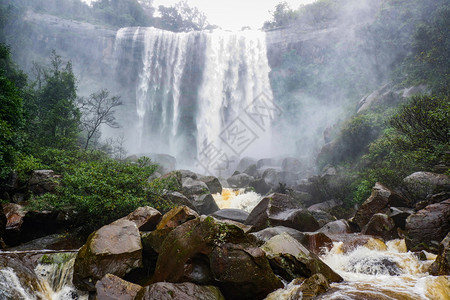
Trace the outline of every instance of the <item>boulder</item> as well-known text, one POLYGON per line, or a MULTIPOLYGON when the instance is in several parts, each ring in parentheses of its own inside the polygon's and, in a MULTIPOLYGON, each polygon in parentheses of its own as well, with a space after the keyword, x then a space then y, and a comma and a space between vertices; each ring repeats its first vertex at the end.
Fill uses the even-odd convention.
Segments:
POLYGON ((301 163, 298 159, 291 157, 287 157, 282 160, 281 167, 282 170, 287 172, 296 173, 300 172, 302 168, 302 164, 301 163))
POLYGON ((236 168, 236 172, 237 171, 241 173, 245 171, 249 166, 254 165, 256 166, 256 159, 255 159, 248 157, 243 157, 239 162, 236 168))
POLYGON ((114 275, 110 274, 106 274, 101 280, 97 281, 95 286, 97 294, 96 299, 99 300, 134 300, 139 293, 143 288, 142 286, 128 282, 114 275))
POLYGON ((369 235, 355 234, 330 234, 328 235, 332 240, 334 242, 342 242, 340 249, 344 254, 349 253, 353 251, 358 247, 363 246, 370 249, 374 249, 383 251, 388 249, 387 248, 383 241, 379 239, 369 235))
POLYGON ((387 214, 394 222, 396 227, 401 228, 399 229, 405 230, 406 222, 407 217, 414 213, 413 209, 408 208, 404 208, 390 207, 390 208, 387 214))
POLYGON ((228 183, 229 184, 231 188, 244 188, 248 186, 254 179, 255 178, 251 176, 244 173, 239 174, 235 175, 227 179, 228 183))
POLYGON ((266 254, 270 261, 271 265, 275 272, 288 281, 290 281, 298 277, 309 277, 314 274, 322 273, 330 282, 339 282, 343 281, 342 277, 336 273, 316 255, 308 250, 299 242, 288 234, 286 233, 281 234, 273 237, 264 244, 261 248, 266 254))
POLYGON ((255 178, 260 177, 260 175, 258 169, 257 170, 256 164, 253 164, 251 165, 242 172, 255 178))
POLYGON ((109 273, 117 276, 122 277, 133 269, 142 266, 142 245, 138 229, 135 223, 128 220, 119 220, 111 224, 104 226, 90 235, 86 243, 79 251, 75 261, 73 275, 73 283, 78 289, 88 291, 95 291, 95 283, 109 273))
POLYGON ((398 238, 397 229, 394 222, 392 218, 391 218, 385 214, 377 213, 372 216, 368 223, 361 232, 362 234, 375 236, 380 237, 385 240, 389 240, 398 238))
POLYGON ((409 250, 417 251, 424 250, 434 252, 436 253, 440 240, 441 242, 450 230, 450 199, 438 203, 429 205, 423 209, 409 216, 406 220, 406 227, 405 225, 406 233, 405 241, 409 250))
POLYGON ((146 287, 143 296, 138 299, 147 300, 156 300, 154 299, 163 300, 190 300, 194 299, 205 300, 226 300, 218 288, 214 286, 202 286, 191 283, 190 282, 180 283, 158 282, 146 287))
POLYGON ((344 203, 340 200, 338 200, 332 199, 327 201, 311 205, 307 209, 311 211, 316 210, 329 211, 335 207, 340 206, 344 203))
POLYGON ((331 214, 325 211, 319 210, 306 210, 315 218, 319 225, 319 228, 330 222, 336 221, 336 217, 332 216, 331 214))
POLYGON ((327 234, 343 234, 350 233, 352 232, 350 226, 346 220, 340 219, 342 220, 337 220, 326 224, 321 228, 317 231, 319 232, 327 234))
POLYGON ((196 283, 203 283, 208 282, 219 287, 226 298, 235 299, 259 299, 263 298, 272 291, 283 286, 279 280, 273 273, 267 259, 262 251, 252 244, 250 240, 243 230, 237 226, 218 221, 211 217, 202 217, 184 223, 173 230, 164 241, 158 259, 153 279, 155 283, 161 281, 176 282, 190 281, 196 283))
POLYGON ((55 175, 53 170, 36 170, 32 172, 32 173, 28 183, 28 190, 36 195, 41 195, 50 192, 50 193, 55 192, 56 187, 59 185, 58 181, 61 177, 61 175, 55 175))
POLYGON ((208 215, 213 213, 220 209, 219 208, 212 195, 210 194, 202 194, 200 195, 194 195, 192 201, 192 202, 196 208, 200 215, 201 214, 208 215))
POLYGON ((436 276, 442 276, 440 275, 449 276, 450 274, 450 232, 449 232, 446 237, 442 240, 439 246, 438 253, 438 255, 434 263, 431 265, 430 270, 430 274, 436 276))
POLYGON ((252 187, 255 191, 257 193, 261 195, 264 195, 268 193, 271 189, 271 187, 266 183, 264 179, 260 178, 261 179, 256 179, 249 183, 249 187, 252 187))
POLYGON ((274 226, 276 227, 271 227, 255 232, 250 233, 251 236, 255 237, 256 242, 260 245, 264 244, 266 242, 271 238, 275 236, 283 233, 287 233, 294 238, 299 241, 303 241, 305 234, 295 229, 287 227, 281 226, 274 226))
POLYGON ((182 179, 182 188, 183 194, 187 196, 189 198, 194 195, 209 194, 210 192, 205 182, 193 179, 189 177, 186 177, 182 179))
POLYGON ((377 213, 387 213, 390 205, 395 206, 406 206, 404 202, 408 202, 405 198, 387 188, 380 183, 376 183, 372 189, 372 193, 370 197, 365 201, 357 211, 353 220, 361 229, 367 224, 372 216, 377 213))
POLYGON ((5 232, 7 222, 7 218, 4 212, 3 207, 4 206, 0 205, 0 239, 2 239, 5 232))
POLYGON ((299 178, 297 174, 292 172, 282 171, 280 173, 279 171, 277 176, 278 176, 280 184, 281 183, 286 184, 287 187, 291 188, 295 187, 299 178))
POLYGON ((155 229, 157 224, 158 224, 162 217, 161 213, 157 210, 153 208, 148 206, 138 208, 134 211, 126 216, 118 220, 126 219, 135 223, 139 231, 151 231, 155 229))
POLYGON ((252 211, 245 222, 245 224, 254 226, 253 227, 252 231, 258 231, 270 226, 284 226, 293 228, 302 231, 314 231, 320 228, 319 224, 309 211, 298 209, 299 205, 292 197, 284 194, 275 193, 265 197, 264 197, 252 211))
POLYGON ((272 158, 265 158, 263 159, 259 159, 256 163, 257 168, 259 169, 269 167, 274 167, 279 166, 279 162, 276 159, 272 158))
POLYGON ((157 229, 172 228, 172 229, 188 221, 196 218, 200 216, 193 210, 186 206, 179 206, 172 209, 168 212, 164 214, 161 220, 157 225, 157 229))
MULTIPOLYGON (((450 190, 450 177, 444 174, 439 174, 428 172, 416 172, 403 179, 402 186, 403 189, 408 198, 412 200, 414 204, 426 199, 428 195, 440 193, 441 192, 450 190)), ((403 206, 401 205, 395 205, 398 206, 403 206)))
POLYGON ((158 164, 158 170, 160 173, 164 173, 169 172, 175 170, 176 166, 176 158, 172 156, 167 154, 155 153, 142 153, 137 155, 138 158, 147 157, 151 159, 151 161, 158 164))
POLYGON ((210 215, 217 219, 222 220, 227 219, 225 220, 230 220, 242 223, 244 223, 247 218, 249 214, 249 213, 243 210, 239 209, 222 209, 217 211, 210 215))
POLYGON ((308 192, 303 192, 295 190, 290 190, 288 194, 292 197, 304 207, 308 207, 315 203, 316 203, 311 194, 307 193, 308 192))
POLYGON ((196 174, 196 173, 189 170, 178 170, 178 172, 180 172, 182 180, 183 179, 188 177, 194 180, 197 180, 198 178, 198 174, 196 174))
POLYGON ((163 195, 163 199, 167 201, 175 206, 186 206, 195 211, 197 211, 197 209, 194 205, 187 197, 182 194, 178 192, 171 192, 163 195))
POLYGON ((270 186, 275 187, 273 186, 278 186, 281 180, 279 175, 280 171, 273 168, 269 168, 263 171, 262 177, 266 183, 270 186))
POLYGON ((330 251, 333 246, 333 242, 328 236, 323 233, 319 232, 314 232, 316 233, 304 233, 304 238, 300 241, 308 250, 317 255, 321 254, 325 249, 330 251))
POLYGON ((293 294, 292 299, 315 299, 315 297, 326 292, 331 287, 327 279, 323 274, 317 273, 308 278, 301 283, 295 294, 293 294))
POLYGON ((213 176, 204 176, 202 177, 201 177, 197 180, 204 182, 207 186, 211 194, 215 194, 217 193, 221 194, 222 192, 222 186, 218 178, 213 176))

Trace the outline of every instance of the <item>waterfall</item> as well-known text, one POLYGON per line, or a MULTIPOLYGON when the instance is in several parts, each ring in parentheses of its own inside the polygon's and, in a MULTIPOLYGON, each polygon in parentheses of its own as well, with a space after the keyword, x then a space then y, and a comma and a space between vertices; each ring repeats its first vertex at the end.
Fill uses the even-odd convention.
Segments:
POLYGON ((0 299, 18 299, 31 300, 40 299, 59 300, 80 299, 78 300, 88 299, 88 293, 76 290, 72 283, 74 261, 75 263, 76 252, 65 252, 59 253, 44 251, 44 255, 41 251, 9 252, 0 252, 0 261, 3 261, 4 267, 0 266, 0 299), (28 260, 30 255, 41 255, 34 269, 28 260))
POLYGON ((249 118, 249 108, 260 95, 264 95, 265 106, 272 104, 272 94, 268 75, 270 71, 267 59, 265 39, 265 33, 254 31, 228 32, 219 30, 183 33, 175 33, 153 28, 130 27, 121 29, 117 32, 114 50, 114 59, 113 82, 124 103, 120 113, 119 120, 122 126, 122 132, 127 139, 128 150, 132 153, 165 153, 190 160, 198 158, 206 146, 213 144, 219 149, 227 145, 231 154, 239 156, 249 145, 241 143, 237 149, 224 138, 224 131, 237 119, 257 137, 270 132, 271 117, 264 121, 261 117, 257 120, 249 118))

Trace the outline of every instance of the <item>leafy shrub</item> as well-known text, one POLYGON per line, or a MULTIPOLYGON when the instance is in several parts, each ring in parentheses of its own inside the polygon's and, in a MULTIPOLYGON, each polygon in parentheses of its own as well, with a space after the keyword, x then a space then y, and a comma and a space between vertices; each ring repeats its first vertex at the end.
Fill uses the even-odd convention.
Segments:
MULTIPOLYGON (((129 163, 119 162, 97 152, 90 152, 72 151, 66 152, 58 150, 47 150, 46 155, 55 154, 53 163, 48 164, 63 174, 56 194, 46 194, 35 199, 30 206, 36 209, 49 209, 66 211, 71 214, 76 226, 82 225, 85 230, 89 231, 124 216, 140 206, 148 205, 164 211, 171 207, 171 203, 164 200, 163 193, 176 187, 172 179, 158 179, 148 182, 149 177, 158 167, 147 160, 136 163, 129 163)), ((43 162, 47 159, 44 154, 43 162)))

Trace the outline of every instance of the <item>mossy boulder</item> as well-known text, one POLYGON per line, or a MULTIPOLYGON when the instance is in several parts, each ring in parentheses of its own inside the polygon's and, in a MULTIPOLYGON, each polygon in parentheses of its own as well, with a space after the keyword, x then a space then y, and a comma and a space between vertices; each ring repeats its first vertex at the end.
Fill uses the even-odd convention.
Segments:
POLYGON ((435 261, 431 266, 430 270, 430 274, 437 276, 444 275, 450 275, 450 231, 445 238, 440 243, 438 255, 435 261))
POLYGON ((111 224, 104 226, 90 235, 86 243, 78 252, 74 265, 73 282, 78 289, 86 291, 95 291, 95 283, 109 273, 117 276, 122 277, 133 269, 142 267, 142 247, 141 240, 138 229, 135 223, 128 220, 119 220, 111 224))
POLYGON ((144 293, 141 297, 137 297, 136 300, 151 300, 155 299, 162 300, 171 300, 175 299, 184 300, 196 299, 201 300, 225 300, 225 299, 218 288, 214 286, 202 286, 187 282, 185 283, 179 283, 159 282, 148 286, 145 288, 144 293))
POLYGON ((211 217, 201 217, 185 223, 177 227, 167 236, 162 245, 154 276, 154 282, 183 282, 188 281, 201 284, 211 284, 219 286, 226 298, 235 299, 262 299, 270 292, 282 286, 280 280, 275 276, 263 251, 255 246, 241 228, 235 225, 219 221, 211 217))
POLYGON ((288 281, 290 281, 298 277, 303 277, 307 278, 315 274, 321 273, 331 282, 340 282, 344 280, 340 275, 335 272, 316 255, 307 249, 298 241, 285 232, 281 234, 273 237, 264 244, 261 248, 266 254, 270 261, 270 263, 275 272, 288 281))
POLYGON ((107 274, 99 281, 95 284, 97 295, 95 300, 133 300, 140 294, 143 289, 143 287, 139 285, 128 282, 116 276, 111 274, 107 274))

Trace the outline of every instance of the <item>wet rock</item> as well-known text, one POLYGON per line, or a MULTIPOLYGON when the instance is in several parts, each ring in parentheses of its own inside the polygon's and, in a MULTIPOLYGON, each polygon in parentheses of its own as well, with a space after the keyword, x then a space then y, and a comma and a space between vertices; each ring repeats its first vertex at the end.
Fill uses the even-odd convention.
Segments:
POLYGON ((111 224, 104 226, 90 235, 86 243, 80 250, 77 255, 74 266, 73 279, 73 283, 78 289, 88 291, 94 291, 96 282, 109 273, 117 276, 122 277, 133 269, 142 266, 142 246, 139 232, 135 223, 127 220, 119 220, 111 224))
POLYGON ((254 231, 258 231, 270 226, 283 226, 283 224, 279 224, 276 220, 285 218, 287 213, 285 212, 294 210, 300 208, 300 204, 291 197, 285 194, 273 193, 263 198, 258 204, 252 211, 249 216, 245 222, 245 224, 254 226, 254 231), (272 220, 276 221, 273 224, 272 220))
POLYGON ((4 212, 3 207, 4 206, 0 205, 0 238, 1 240, 5 232, 7 222, 7 218, 4 212))
POLYGON ((202 270, 200 278, 204 281, 208 276, 208 265, 212 278, 212 284, 219 286, 226 298, 235 299, 261 299, 270 292, 282 286, 278 278, 274 275, 264 254, 260 249, 254 246, 242 229, 237 226, 218 221, 211 217, 202 217, 184 223, 173 230, 164 241, 158 259, 154 277, 155 282, 165 281, 172 282, 179 282, 198 277, 198 270, 202 270))
MULTIPOLYGON (((439 174, 428 172, 416 172, 403 179, 402 185, 404 192, 414 203, 414 204, 426 199, 428 195, 440 193, 441 192, 450 190, 450 177, 444 174, 439 174)), ((395 205, 398 206, 405 206, 403 205, 395 205)))
POLYGON ((291 190, 289 193, 289 195, 295 199, 298 202, 302 204, 302 206, 307 207, 311 206, 314 202, 312 195, 306 192, 297 191, 295 190, 291 190))
POLYGON ((315 297, 326 292, 330 287, 329 283, 326 277, 322 274, 318 273, 313 275, 302 282, 299 287, 295 294, 294 294, 292 299, 296 299, 309 300, 315 299, 315 297))
POLYGON ((210 215, 214 217, 214 218, 222 220, 224 219, 231 220, 239 222, 244 223, 247 218, 249 214, 249 213, 243 210, 237 209, 221 209, 210 215))
POLYGON ((156 299, 161 300, 171 300, 175 299, 180 300, 190 300, 194 299, 205 300, 226 300, 218 288, 214 286, 202 286, 187 282, 183 283, 158 282, 147 287, 145 289, 143 297, 138 299, 147 300, 152 300, 156 299))
POLYGON ((336 217, 333 216, 329 213, 325 211, 319 210, 306 210, 315 218, 319 225, 319 228, 323 227, 324 225, 334 221, 336 221, 336 217))
POLYGON ((180 206, 172 209, 168 212, 164 214, 161 220, 157 225, 157 229, 172 228, 172 229, 188 221, 196 218, 200 216, 193 210, 186 206, 180 206))
POLYGON ((391 207, 388 213, 388 215, 394 222, 396 227, 401 228, 399 229, 405 230, 406 222, 407 217, 411 215, 414 211, 412 209, 406 208, 401 208, 391 207))
POLYGON ((249 187, 253 187, 256 193, 263 195, 267 194, 271 189, 271 187, 266 183, 264 179, 260 178, 260 179, 253 180, 253 181, 249 183, 249 187))
POLYGON ((164 195, 163 194, 163 198, 171 203, 176 206, 186 206, 195 211, 197 211, 197 209, 194 205, 187 197, 182 194, 178 192, 171 192, 164 195))
POLYGON ((182 179, 183 179, 188 177, 194 180, 197 180, 198 178, 198 174, 196 174, 196 173, 189 170, 178 170, 178 173, 179 171, 182 179))
POLYGON ((157 210, 153 208, 148 206, 143 206, 145 207, 140 207, 128 215, 119 220, 125 219, 134 222, 139 230, 140 231, 151 231, 155 229, 157 224, 158 224, 162 217, 161 213, 157 210))
POLYGON ((269 168, 263 171, 262 177, 267 184, 273 187, 278 186, 281 181, 279 174, 280 174, 280 171, 273 168, 269 168))
POLYGON ((406 236, 405 238, 406 244, 409 250, 417 251, 424 250, 437 253, 437 247, 434 245, 438 245, 444 238, 450 230, 450 199, 438 203, 429 205, 423 209, 409 216, 406 220, 406 236))
POLYGON ((332 240, 334 242, 342 242, 340 249, 343 253, 348 253, 354 251, 357 247, 364 246, 371 249, 386 250, 386 246, 383 241, 373 237, 369 235, 355 234, 336 234, 332 235, 328 235, 332 240))
POLYGON ((389 240, 398 238, 396 227, 394 221, 388 215, 384 214, 377 213, 372 216, 368 223, 361 232, 362 234, 369 235, 377 236, 382 238, 385 240, 389 240))
POLYGON ((302 168, 302 164, 301 163, 298 159, 291 157, 287 157, 282 160, 281 166, 282 170, 287 172, 296 173, 300 172, 302 168))
POLYGON ((192 197, 193 199, 192 201, 198 212, 202 215, 208 215, 213 213, 220 209, 219 208, 212 195, 210 194, 203 194, 201 195, 195 195, 192 197))
POLYGON ((307 209, 311 211, 314 210, 330 211, 331 209, 335 207, 340 206, 344 203, 343 202, 339 200, 332 199, 330 200, 312 205, 307 208, 307 209))
POLYGON ((439 246, 438 255, 434 263, 431 265, 430 270, 430 274, 435 276, 446 275, 450 275, 450 232, 449 232, 446 237, 442 240, 439 246))
POLYGON ((321 228, 317 231, 327 234, 327 233, 332 234, 343 234, 350 233, 352 232, 350 226, 346 220, 340 219, 342 220, 337 220, 326 224, 321 228))
POLYGON ((249 166, 241 173, 244 173, 253 177, 256 178, 260 177, 259 171, 258 170, 256 166, 256 164, 253 164, 249 166))
POLYGON ((269 167, 275 167, 279 165, 277 160, 272 158, 266 158, 262 159, 259 159, 256 164, 257 168, 259 169, 269 167))
POLYGON ((283 172, 278 172, 278 174, 279 182, 284 184, 288 187, 291 188, 297 185, 297 181, 299 178, 297 174, 292 172, 281 171, 283 172))
POLYGON ((222 193, 222 186, 218 178, 213 176, 202 176, 204 177, 200 177, 199 180, 200 181, 204 182, 207 186, 210 192, 211 193, 213 194, 220 193, 218 194, 222 193))
POLYGON ((35 239, 15 247, 9 248, 8 247, 8 251, 19 251, 42 250, 71 250, 78 249, 85 243, 75 234, 62 233, 64 234, 54 234, 35 239))
POLYGON ((254 179, 255 178, 251 176, 243 173, 235 175, 227 179, 228 183, 229 183, 230 187, 235 188, 244 188, 248 186, 254 179))
POLYGON ((304 238, 300 241, 308 250, 317 255, 321 254, 325 249, 330 251, 333 246, 333 242, 328 236, 323 233, 319 232, 320 233, 304 233, 304 238))
POLYGON ((295 229, 287 227, 281 226, 274 226, 276 227, 271 227, 255 232, 250 233, 250 235, 254 236, 258 244, 261 245, 268 241, 271 238, 275 236, 283 233, 287 233, 298 241, 302 242, 301 241, 305 238, 305 234, 295 229))
POLYGON ((61 176, 59 175, 55 175, 53 170, 35 170, 32 174, 28 183, 28 187, 29 191, 36 195, 40 195, 44 194, 48 192, 54 192, 56 188, 59 184, 58 181, 61 176))
POLYGON ((248 157, 243 157, 239 162, 237 168, 236 166, 236 170, 242 173, 243 172, 250 166, 254 164, 256 167, 256 159, 255 159, 248 157))
POLYGON ((316 255, 305 248, 302 244, 286 233, 283 233, 272 238, 264 244, 261 248, 266 254, 270 261, 271 265, 275 272, 286 280, 290 281, 295 278, 300 277, 309 277, 314 274, 321 273, 331 282, 339 282, 343 281, 342 277, 336 273, 316 255))
POLYGON ((392 202, 396 203, 400 201, 394 200, 400 197, 396 194, 381 184, 377 182, 372 189, 372 193, 370 197, 363 203, 356 213, 353 221, 362 229, 369 221, 372 216, 377 213, 385 213, 388 211, 389 205, 392 202))
POLYGON ((139 293, 143 288, 142 286, 128 282, 116 276, 111 274, 107 274, 100 280, 95 284, 97 295, 97 300, 134 300, 139 293))
POLYGON ((207 185, 203 182, 198 180, 195 180, 189 177, 183 178, 182 185, 183 194, 187 196, 190 200, 192 195, 197 195, 207 194, 210 193, 210 192, 207 185))

